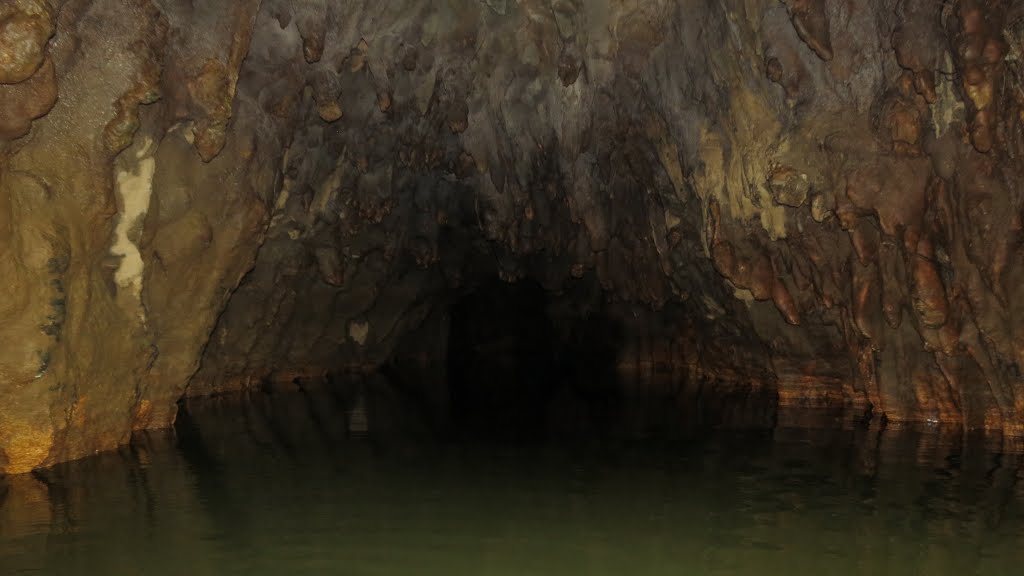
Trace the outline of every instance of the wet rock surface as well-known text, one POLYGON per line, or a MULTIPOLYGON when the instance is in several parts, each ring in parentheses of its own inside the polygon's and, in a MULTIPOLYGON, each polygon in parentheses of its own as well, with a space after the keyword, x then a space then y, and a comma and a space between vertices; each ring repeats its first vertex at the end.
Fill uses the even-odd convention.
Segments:
POLYGON ((1021 200, 1024 99, 1024 8, 1008 1, 801 0, 709 3, 657 1, 379 2, 344 1, 16 0, 0 7, 0 439, 0 470, 20 472, 116 447, 135 430, 169 426, 178 399, 377 366, 399 358, 444 356, 447 315, 455 303, 490 282, 531 280, 543 288, 557 334, 568 338, 596 317, 617 328, 616 364, 634 371, 678 368, 695 379, 775 389, 782 405, 852 405, 893 422, 944 422, 1024 433, 1021 200))

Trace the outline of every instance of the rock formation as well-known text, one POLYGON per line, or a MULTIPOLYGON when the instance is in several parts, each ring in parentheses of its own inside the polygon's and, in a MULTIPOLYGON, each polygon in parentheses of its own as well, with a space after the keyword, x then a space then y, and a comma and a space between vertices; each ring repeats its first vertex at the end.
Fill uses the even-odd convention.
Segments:
POLYGON ((1020 250, 1024 159, 1024 4, 1010 0, 729 0, 453 0, 449 2, 334 0, 4 0, 0 16, 0 471, 20 472, 116 447, 137 430, 170 425, 178 398, 380 364, 417 341, 436 340, 451 302, 492 278, 538 281, 566 322, 600 313, 626 326, 619 362, 684 367, 693 378, 774 387, 783 405, 848 404, 894 421, 941 421, 1024 434, 1024 251, 1020 250))

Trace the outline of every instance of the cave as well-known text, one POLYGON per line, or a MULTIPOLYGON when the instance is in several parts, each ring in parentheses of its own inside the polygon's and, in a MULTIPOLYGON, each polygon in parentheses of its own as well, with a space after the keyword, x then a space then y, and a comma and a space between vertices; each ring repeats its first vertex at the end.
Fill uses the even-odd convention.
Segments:
POLYGON ((329 573, 348 560, 358 572, 407 573, 412 565, 388 563, 377 551, 398 548, 443 572, 595 573, 604 558, 610 571, 654 573, 696 562, 698 574, 853 569, 845 556, 862 551, 865 570, 1007 573, 1024 521, 1020 474, 1024 427, 1024 136, 1024 3, 1014 0, 392 0, 0 0, 0 572, 64 573, 76 557, 94 573, 136 573, 149 558, 168 559, 155 573, 182 569, 153 538, 117 561, 116 540, 169 531, 193 545, 200 573, 258 561, 253 570, 329 573), (670 514, 711 519, 701 534, 665 521, 670 514), (281 527, 295 537, 279 544, 265 535, 281 527), (821 532, 828 518, 843 518, 841 532, 821 532), (909 513, 920 530, 901 529, 899 513, 909 513), (115 529, 111 509, 130 510, 115 529), (374 527, 343 523, 349 512, 374 527), (432 558, 416 541, 443 550, 432 558))
POLYGON ((451 312, 446 371, 450 397, 452 422, 455 429, 477 436, 481 433, 523 435, 544 430, 544 413, 558 380, 559 369, 555 355, 557 343, 553 333, 553 327, 545 309, 546 301, 544 290, 537 283, 525 282, 506 284, 498 279, 457 302, 451 312))

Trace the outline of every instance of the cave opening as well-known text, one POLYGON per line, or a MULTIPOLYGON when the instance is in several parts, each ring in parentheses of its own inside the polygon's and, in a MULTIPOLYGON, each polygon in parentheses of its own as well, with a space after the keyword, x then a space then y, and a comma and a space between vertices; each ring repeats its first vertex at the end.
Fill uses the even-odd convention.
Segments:
POLYGON ((546 311, 547 299, 542 287, 529 280, 512 283, 494 279, 454 303, 451 309, 449 344, 446 362, 453 425, 462 433, 478 433, 518 435, 538 432, 544 429, 545 409, 560 378, 554 327, 546 311))
POLYGON ((446 363, 452 422, 458 436, 504 439, 544 439, 586 425, 597 431, 615 400, 620 329, 613 320, 599 313, 592 313, 583 318, 567 317, 558 306, 559 295, 552 295, 534 280, 526 279, 511 283, 495 278, 455 301, 450 310, 450 330, 446 363))

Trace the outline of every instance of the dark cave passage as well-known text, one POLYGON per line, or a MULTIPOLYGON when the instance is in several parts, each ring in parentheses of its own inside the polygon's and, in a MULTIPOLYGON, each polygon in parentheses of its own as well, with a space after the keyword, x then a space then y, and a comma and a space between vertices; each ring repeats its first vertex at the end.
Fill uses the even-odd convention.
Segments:
POLYGON ((555 329, 546 312, 546 295, 540 286, 532 282, 505 283, 495 279, 455 303, 451 310, 449 346, 447 360, 452 421, 457 431, 515 436, 534 433, 543 429, 544 411, 559 380, 559 360, 555 348, 555 329))
POLYGON ((658 329, 659 324, 673 325, 686 313, 677 309, 659 311, 591 299, 584 281, 572 292, 552 293, 530 278, 510 283, 496 278, 457 298, 448 310, 447 343, 443 374, 411 370, 394 379, 407 392, 412 391, 421 398, 436 398, 440 390, 446 391, 445 413, 437 417, 438 402, 420 404, 456 438, 509 441, 636 438, 671 439, 722 424, 744 427, 773 421, 777 403, 775 388, 746 381, 723 382, 710 379, 685 363, 702 349, 711 349, 699 329, 683 337, 671 330, 658 329))
MULTIPOLYGON (((528 279, 512 283, 494 279, 456 301, 450 312, 450 329, 446 365, 452 425, 457 435, 506 439, 540 439, 579 424, 580 413, 586 413, 587 420, 602 420, 616 402, 616 360, 621 344, 619 330, 614 321, 599 314, 592 314, 585 318, 566 317, 557 305, 558 296, 550 295, 535 281, 528 279)), ((589 426, 601 426, 595 421, 590 421, 589 426)))

